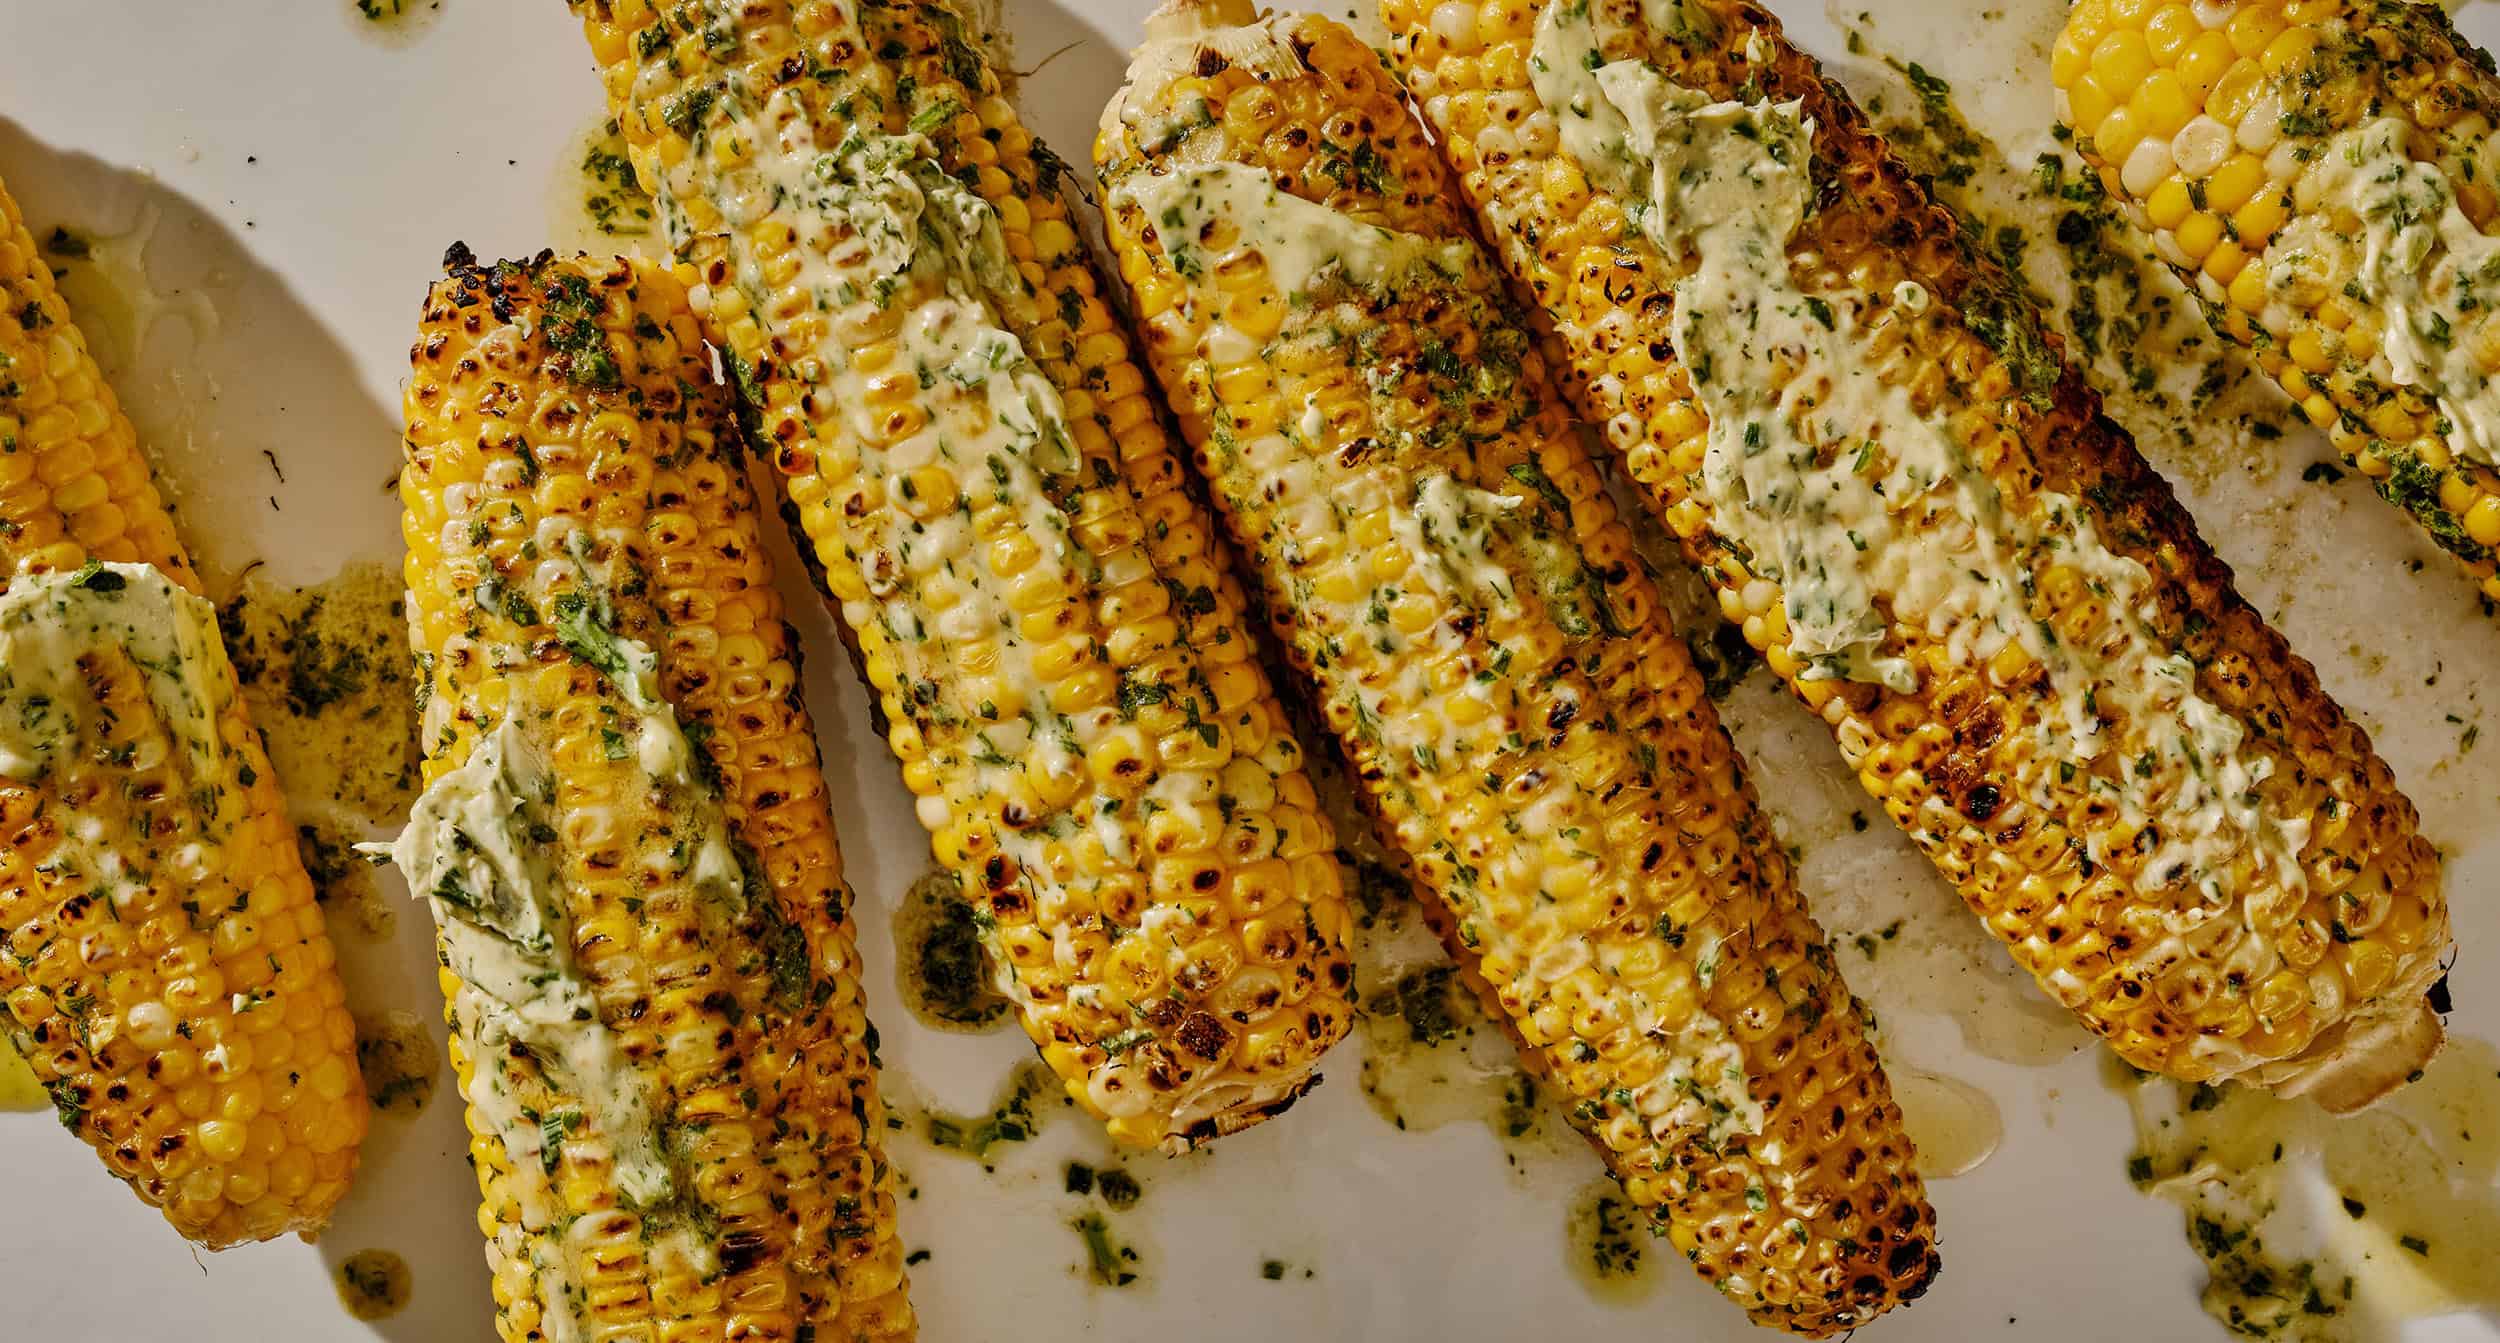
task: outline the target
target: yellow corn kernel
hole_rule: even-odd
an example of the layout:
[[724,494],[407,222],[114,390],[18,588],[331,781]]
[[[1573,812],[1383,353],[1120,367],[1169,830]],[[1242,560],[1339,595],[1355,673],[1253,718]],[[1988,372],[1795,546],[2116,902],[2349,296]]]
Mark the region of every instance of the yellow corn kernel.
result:
[[2189,100],[2223,120],[2216,108],[2219,86],[2232,70],[2238,58],[2228,37],[2223,33],[2209,31],[2188,41],[2180,51],[2173,71]]
[[2086,72],[2066,86],[2070,123],[2087,136],[2097,136],[2100,127],[2110,112],[2119,104],[2096,76]]
[[2147,77],[2130,98],[2129,105],[2137,123],[2147,135],[2167,137],[2177,133],[2196,113],[2175,74],[2161,70]]
[[2090,135],[2096,146],[2113,162],[2122,163],[2144,137],[2144,129],[2139,123],[2131,106],[2122,105],[2113,109]]
[[2234,213],[2251,200],[2267,180],[2263,163],[2253,155],[2238,154],[2229,158],[2207,179],[2205,187],[2206,207],[2218,214]]
[[2258,253],[2289,218],[2288,194],[2278,190],[2260,189],[2252,195],[2233,217],[2234,230],[2243,247]]
[[2146,214],[2153,227],[2160,229],[2175,229],[2186,219],[2193,209],[2190,192],[2184,179],[2173,175],[2164,180],[2148,197],[2145,204]]
[[2148,44],[2139,30],[2120,28],[2109,32],[2094,47],[2091,57],[2091,71],[2104,89],[2130,97],[2140,84],[2152,74],[2154,67]]
[[[2235,126],[2244,117],[2251,102],[2258,96],[2264,73],[2255,62],[2242,60],[2228,50],[2226,40],[2212,68],[2210,89],[2204,101],[2207,113],[2228,126]],[[2199,49],[2192,48],[2188,59],[2198,61],[2195,76],[2206,76],[2205,59]],[[2184,60],[2181,81],[2192,93],[2199,80],[2192,77]]]
[[2174,239],[2182,252],[2192,260],[2202,260],[2220,239],[2222,231],[2220,220],[2211,213],[2199,211],[2191,214],[2173,232]]
[[2487,491],[2464,512],[2463,522],[2470,537],[2477,543],[2487,547],[2500,546],[2500,496]]
[[2265,51],[2283,31],[2283,19],[2269,6],[2250,6],[2241,8],[2230,17],[2224,28],[2238,54],[2245,57],[2254,57]]

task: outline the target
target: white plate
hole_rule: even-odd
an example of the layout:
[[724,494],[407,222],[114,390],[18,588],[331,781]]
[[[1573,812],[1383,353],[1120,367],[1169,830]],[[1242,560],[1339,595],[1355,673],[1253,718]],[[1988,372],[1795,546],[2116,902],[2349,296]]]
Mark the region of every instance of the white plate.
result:
[[[444,0],[436,22],[379,42],[344,0],[231,0],[223,5],[12,0],[0,25],[0,171],[34,222],[115,235],[154,221],[145,267],[157,290],[204,293],[218,316],[213,332],[165,321],[116,381],[146,425],[193,545],[225,573],[257,557],[288,582],[320,581],[350,559],[397,563],[396,503],[377,487],[396,468],[397,392],[422,290],[454,238],[491,257],[579,239],[554,199],[599,100],[585,45],[558,0]],[[1674,1263],[1654,1264],[1634,1302],[1592,1295],[1573,1271],[1567,1212],[1597,1163],[1567,1142],[1512,1154],[1475,1122],[1401,1133],[1373,1112],[1358,1085],[1359,1040],[1328,1060],[1328,1084],[1286,1116],[1182,1162],[1131,1159],[1147,1193],[1112,1225],[1142,1253],[1141,1281],[1117,1291],[1089,1283],[1063,1163],[1108,1159],[1103,1137],[1073,1113],[997,1156],[997,1172],[903,1136],[892,1152],[919,1192],[902,1213],[927,1338],[1510,1338],[1638,1331],[1702,1340],[1751,1337],[1739,1314]],[[1889,969],[1842,963],[1883,1016],[1893,1063],[1977,1084],[2003,1112],[2002,1145],[1970,1174],[1935,1182],[1946,1269],[1925,1300],[1861,1332],[1861,1338],[2218,1338],[2195,1302],[2199,1272],[2176,1210],[2129,1187],[2130,1114],[2074,1028],[2042,1018],[2003,958],[1908,944],[1959,919],[1948,892],[1883,825],[1851,834],[1852,797],[1832,745],[1798,709],[1756,681],[1729,704],[1770,805],[1809,848],[1807,883],[1838,940],[1910,916]],[[457,1106],[448,1088],[417,1118],[377,1117],[359,1182],[326,1238],[197,1257],[43,1115],[0,1115],[0,1339],[490,1339],[492,1323]],[[2457,716],[2478,722],[2500,666],[2500,627],[2475,615],[2466,584],[2354,482],[2330,489],[2297,480],[2317,445],[2287,440],[2277,471],[2223,471],[2188,492],[2208,536],[2382,747],[2450,855],[2449,886],[2468,958],[2500,940],[2500,913],[2481,895],[2499,866],[2500,741],[2459,756]],[[922,838],[820,607],[788,582],[813,657],[810,688],[856,888],[889,1079],[957,1110],[978,1110],[1027,1051],[1018,1035],[940,1035],[911,1020],[894,993],[886,911],[926,863]],[[1034,123],[1078,162],[1148,0],[1009,0],[1022,60],[1057,54],[1022,85]],[[410,907],[386,946],[341,939],[359,1008],[411,1007],[441,1035],[422,916]],[[416,1283],[410,1308],[374,1325],[343,1314],[330,1279],[340,1258],[369,1247],[405,1255]],[[1893,49],[1956,70],[1975,59],[1964,23],[1907,0],[1869,0]],[[2468,960],[2456,983],[2458,1034],[2500,1036],[2500,1012]],[[1975,106],[2045,98],[2036,67],[1965,91]],[[1806,45],[1829,52],[1834,30],[1807,0],[1779,5]],[[2414,1326],[2414,1337],[2493,1337],[2482,1317]]]

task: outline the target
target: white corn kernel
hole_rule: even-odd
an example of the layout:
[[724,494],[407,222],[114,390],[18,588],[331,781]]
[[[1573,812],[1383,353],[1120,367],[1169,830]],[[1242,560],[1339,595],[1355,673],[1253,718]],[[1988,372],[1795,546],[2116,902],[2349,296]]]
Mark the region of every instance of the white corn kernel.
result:
[[2225,27],[2239,10],[2237,0],[2193,0],[2190,10],[2201,26],[2208,30],[2217,30]]
[[1473,52],[1481,46],[1477,25],[1476,5],[1450,0],[1433,8],[1428,23],[1434,35],[1441,40],[1451,55],[1465,55]]
[[2255,153],[2265,153],[2273,149],[2281,138],[2281,125],[2284,109],[2280,95],[2270,90],[2254,100],[2237,127],[2236,138],[2242,146]]
[[2147,194],[2178,169],[2169,139],[2146,135],[2131,151],[2121,171],[2122,188],[2130,195],[2141,196]]
[[2233,139],[2230,129],[2211,116],[2199,114],[2172,138],[2172,153],[2180,171],[2190,177],[2205,177],[2221,166],[2231,150]]

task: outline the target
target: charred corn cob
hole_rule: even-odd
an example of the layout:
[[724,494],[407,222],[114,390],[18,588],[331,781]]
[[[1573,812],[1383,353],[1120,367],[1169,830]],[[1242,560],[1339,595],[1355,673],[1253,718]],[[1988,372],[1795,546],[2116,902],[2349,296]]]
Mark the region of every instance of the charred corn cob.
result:
[[1763,1323],[1817,1337],[1848,1329],[1923,1291],[1934,1272],[1933,1218],[1872,1043],[1707,698],[1493,263],[1475,245],[1453,185],[1374,53],[1342,25],[1311,14],[1254,21],[1249,0],[1175,0],[1156,16],[1097,142],[1110,232],[1159,372],[1220,506],[1253,564],[1293,660],[1313,686],[1392,842],[1447,906],[1438,926],[1634,1200],[1699,1270]]
[[2500,542],[2500,326],[2479,290],[2500,277],[2500,196],[2490,178],[2500,86],[2488,55],[2466,44],[2438,6],[2383,0],[2256,0],[2218,4],[2117,4],[2087,0],[2074,6],[2052,54],[2059,109],[2112,196],[2203,300],[2216,329],[2240,342],[2385,498],[2405,508],[2500,601],[2494,549]]
[[1726,0],[1681,0],[1647,23],[1636,0],[1459,6],[1388,0],[1395,52],[1506,260],[1536,295],[1567,348],[1570,387],[1765,659],[1829,725],[1865,784],[2040,983],[2134,1065],[2188,1079],[2241,1079],[2351,1108],[2402,1082],[2436,1046],[2441,1028],[2426,999],[2449,937],[2436,857],[2384,764],[2284,642],[2241,599],[2182,509],[2039,329],[2028,305],[1885,150],[1858,112],[1758,7]]
[[0,1008],[0,1028],[50,1091],[64,1123],[185,1236],[212,1248],[320,1228],[348,1185],[368,1119],[343,988],[279,787],[243,705],[214,620],[130,427],[95,365],[13,200],[0,188]]
[[548,257],[481,270],[455,251],[453,272],[430,292],[406,390],[407,456],[401,480],[412,632],[424,689],[428,787],[394,853],[434,912],[501,1335],[505,1343],[586,1338],[904,1339],[913,1336],[846,889],[809,721],[798,696],[797,646],[775,595],[740,437],[679,283],[649,263]]
[[644,182],[657,199],[681,263],[708,293],[710,329],[734,358],[804,542],[881,698],[891,741],[939,857],[973,893],[1023,1025],[1070,1090],[1124,1141],[1177,1148],[1275,1114],[1308,1085],[1316,1059],[1348,1029],[1351,977],[1332,839],[1244,625],[1242,596],[1217,555],[1212,520],[1182,492],[1178,461],[1055,188],[1062,165],[1019,124],[959,12],[936,0],[746,4],[732,17],[632,0],[575,0]]

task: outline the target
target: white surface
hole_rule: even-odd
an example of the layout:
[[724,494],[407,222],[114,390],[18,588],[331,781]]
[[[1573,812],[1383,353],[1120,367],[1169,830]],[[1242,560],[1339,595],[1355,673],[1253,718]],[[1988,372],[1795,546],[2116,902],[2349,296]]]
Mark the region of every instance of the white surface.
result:
[[[440,22],[389,45],[361,31],[349,0],[236,0],[220,5],[10,0],[0,21],[0,171],[35,223],[118,233],[155,214],[151,272],[160,288],[204,287],[222,317],[205,343],[174,329],[118,380],[183,500],[185,533],[216,568],[265,557],[284,580],[317,581],[351,558],[397,563],[396,503],[378,487],[396,467],[397,392],[422,290],[454,238],[489,256],[531,252],[550,240],[559,160],[599,109],[587,51],[559,0],[446,0]],[[1183,1162],[1135,1161],[1147,1196],[1114,1224],[1146,1255],[1142,1282],[1122,1292],[1090,1286],[1059,1170],[1069,1156],[1103,1159],[1104,1139],[1071,1113],[1030,1144],[999,1150],[997,1174],[907,1140],[892,1153],[921,1192],[904,1210],[907,1243],[934,1251],[912,1274],[926,1338],[1504,1338],[1644,1333],[1705,1340],[1750,1337],[1738,1312],[1670,1262],[1646,1302],[1627,1307],[1594,1300],[1567,1269],[1566,1207],[1597,1166],[1584,1151],[1557,1148],[1512,1164],[1480,1124],[1395,1132],[1362,1101],[1353,1042],[1329,1060],[1328,1084],[1286,1116]],[[197,1257],[43,1115],[0,1115],[0,1340],[485,1340],[493,1335],[455,1096],[448,1085],[417,1119],[377,1116],[359,1184],[318,1248],[289,1243]],[[1926,1300],[1859,1333],[1864,1340],[2219,1338],[2195,1306],[2196,1267],[2174,1210],[2126,1184],[2127,1112],[2084,1049],[2042,1067],[1999,1063],[1966,1049],[1949,1002],[2007,998],[2010,970],[1927,955],[1884,977],[1842,963],[1884,1016],[1892,1059],[1982,1085],[2005,1111],[2003,1148],[1970,1175],[1935,1184],[1946,1268]],[[2459,1033],[2500,1035],[2500,1013],[2471,969],[2500,936],[2500,917],[2480,895],[2500,861],[2490,828],[2500,741],[2456,765],[2450,712],[2478,715],[2500,672],[2500,630],[2474,616],[2465,583],[2354,482],[2329,490],[2295,479],[2310,445],[2285,442],[2286,470],[2191,495],[2210,539],[2379,741],[2445,848],[2467,970],[2455,979]],[[923,841],[825,616],[789,582],[812,657],[810,686],[861,912],[889,1079],[974,1111],[1027,1052],[1018,1035],[940,1036],[913,1023],[893,994],[886,910],[925,864]],[[1809,890],[1839,929],[1881,926],[1888,901],[1932,913],[1949,894],[1903,865],[1896,835],[1849,836],[1832,746],[1793,704],[1755,684],[1731,706],[1771,807],[1810,837]],[[1008,0],[1024,63],[1066,48],[1023,84],[1033,122],[1077,162],[1148,0]],[[342,943],[360,1009],[407,1005],[437,1024],[422,914],[408,908],[391,946]],[[414,1305],[376,1326],[344,1315],[328,1278],[339,1258],[370,1246],[397,1250],[414,1266]],[[1914,56],[1958,43],[1913,0],[1896,0],[1898,49]],[[1830,47],[1821,14],[1793,0],[1778,6],[1809,47]],[[2417,1327],[2419,1337],[2492,1337],[2484,1321]],[[1294,1266],[1285,1282],[1260,1279],[1267,1257]],[[2421,688],[2431,659],[2446,664],[2436,692]]]

